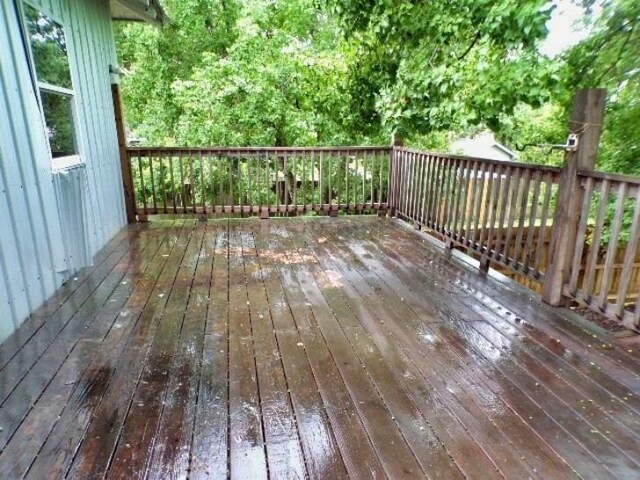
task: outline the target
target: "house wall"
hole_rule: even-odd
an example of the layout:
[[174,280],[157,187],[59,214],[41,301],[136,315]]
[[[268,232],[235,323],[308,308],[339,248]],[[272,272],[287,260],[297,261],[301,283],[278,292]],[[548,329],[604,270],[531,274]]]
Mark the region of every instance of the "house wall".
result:
[[110,86],[109,64],[117,64],[108,2],[101,0],[28,0],[34,5],[63,25],[67,39],[77,113],[77,131],[80,153],[87,164],[68,172],[52,174],[51,160],[43,122],[32,82],[15,3],[22,0],[3,0],[0,4],[0,341],[6,338],[76,270],[90,262],[94,254],[126,224],[113,107]]

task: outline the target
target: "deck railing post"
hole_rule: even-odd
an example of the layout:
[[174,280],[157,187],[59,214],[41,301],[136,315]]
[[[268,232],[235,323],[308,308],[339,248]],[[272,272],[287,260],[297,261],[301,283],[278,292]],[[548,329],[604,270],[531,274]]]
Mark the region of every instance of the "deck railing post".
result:
[[404,139],[396,132],[392,133],[391,141],[389,163],[390,172],[388,190],[388,204],[389,216],[394,217],[396,216],[397,204],[399,198],[401,185],[398,176],[400,170],[398,150],[395,147],[404,147]]
[[578,171],[594,169],[604,116],[606,89],[584,89],[577,92],[574,98],[572,114],[569,124],[569,133],[577,136],[577,149],[567,149],[560,178],[556,208],[553,222],[550,248],[551,256],[545,275],[542,298],[544,302],[554,306],[560,305],[563,298],[562,289],[570,277],[571,262],[575,246],[583,193],[578,176]]
[[127,221],[129,223],[136,223],[136,206],[131,162],[127,151],[126,134],[124,125],[123,110],[121,97],[118,83],[112,83],[111,87],[117,136],[118,142],[124,195],[124,199]]

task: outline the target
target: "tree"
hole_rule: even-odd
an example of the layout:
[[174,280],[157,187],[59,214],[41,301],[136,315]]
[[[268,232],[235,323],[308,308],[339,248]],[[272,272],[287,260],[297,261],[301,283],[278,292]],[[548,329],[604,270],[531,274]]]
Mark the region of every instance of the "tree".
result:
[[587,38],[569,51],[566,57],[567,67],[567,86],[571,89],[589,86],[597,86],[606,87],[608,91],[608,100],[605,121],[597,167],[607,170],[640,175],[640,99],[638,95],[640,88],[640,3],[635,0],[606,0],[600,4],[601,11],[597,15],[593,8],[594,0],[587,0],[582,3],[591,14],[590,21],[592,32]]
[[303,0],[276,3],[254,0],[243,5],[238,36],[223,58],[207,51],[188,79],[174,81],[171,93],[182,107],[176,130],[177,142],[188,145],[216,144],[221,145],[270,145],[281,146],[349,143],[352,138],[345,129],[342,120],[346,104],[341,93],[341,82],[346,72],[346,66],[338,45],[335,24],[309,1]]
[[382,127],[404,133],[423,133],[461,128],[482,123],[495,128],[502,113],[511,113],[519,102],[538,106],[549,98],[549,90],[559,80],[556,64],[540,56],[537,50],[538,42],[547,35],[545,25],[552,9],[549,2],[538,0],[523,3],[517,0],[483,1],[470,2],[463,0],[423,2],[408,1],[390,2],[374,0],[328,0],[328,6],[337,16],[349,45],[349,93],[354,122],[361,131],[376,131]]
[[171,19],[168,25],[159,30],[143,24],[125,23],[118,25],[115,32],[120,64],[130,73],[122,83],[123,98],[126,109],[127,121],[137,134],[151,143],[170,144],[175,141],[175,126],[184,109],[175,99],[171,85],[177,80],[190,78],[193,69],[202,63],[204,53],[223,58],[237,37],[237,22],[240,6],[236,0],[166,0],[162,2]]

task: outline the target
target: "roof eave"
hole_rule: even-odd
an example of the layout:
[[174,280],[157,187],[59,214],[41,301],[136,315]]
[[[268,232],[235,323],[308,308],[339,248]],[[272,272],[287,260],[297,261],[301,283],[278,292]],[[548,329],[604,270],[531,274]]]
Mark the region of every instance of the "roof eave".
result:
[[158,27],[162,27],[168,19],[158,0],[148,0],[144,1],[136,0],[110,0],[111,11],[113,20],[130,21],[143,21]]

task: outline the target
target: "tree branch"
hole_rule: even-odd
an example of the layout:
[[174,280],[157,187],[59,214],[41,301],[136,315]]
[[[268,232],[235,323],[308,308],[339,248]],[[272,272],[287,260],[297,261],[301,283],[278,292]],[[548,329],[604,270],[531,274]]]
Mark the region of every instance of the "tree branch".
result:
[[480,39],[480,32],[476,31],[473,38],[471,43],[468,47],[463,54],[456,58],[457,61],[460,61],[464,59],[470,52]]
[[595,82],[595,85],[599,84],[599,83],[604,77],[607,74],[614,68],[618,65],[627,46],[633,34],[636,24],[634,23],[629,31],[628,35],[625,39],[621,46],[616,59],[612,64],[599,75]]

